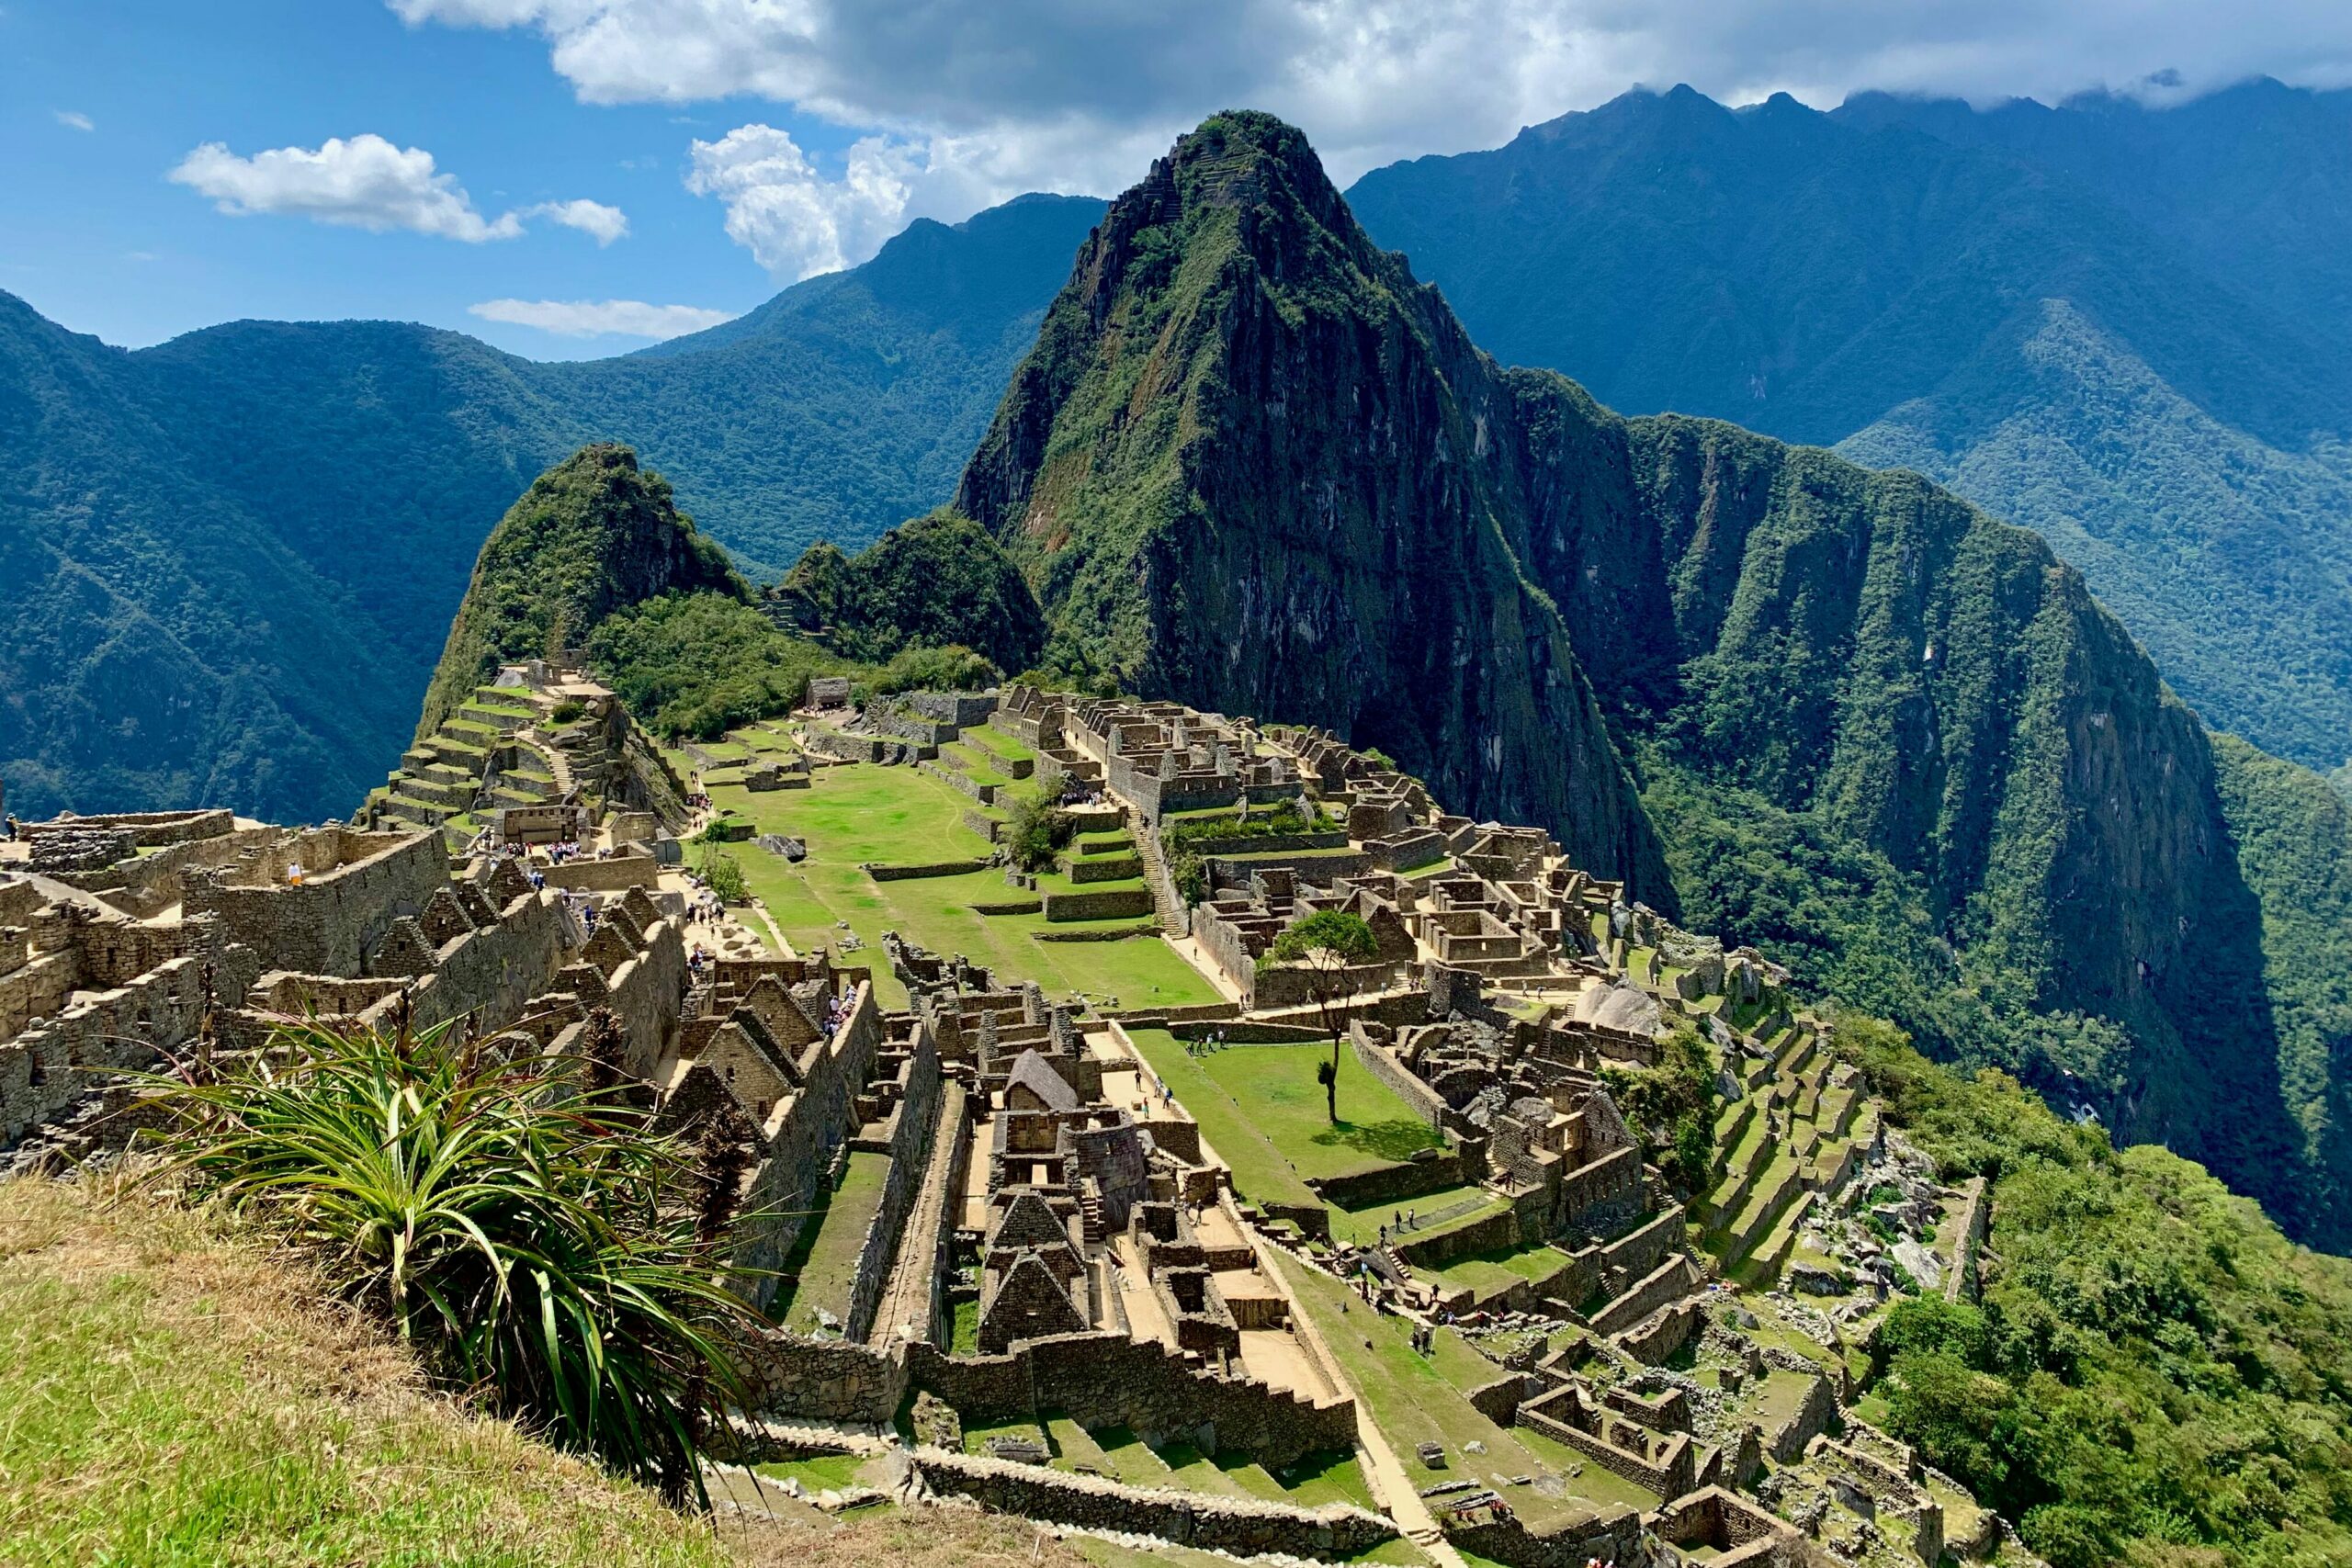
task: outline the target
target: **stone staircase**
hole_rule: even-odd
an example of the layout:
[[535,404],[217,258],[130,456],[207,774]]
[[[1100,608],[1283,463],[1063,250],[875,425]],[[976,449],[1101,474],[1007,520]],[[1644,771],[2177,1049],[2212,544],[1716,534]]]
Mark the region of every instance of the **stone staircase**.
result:
[[1125,821],[1142,865],[1144,881],[1152,895],[1156,917],[1165,931],[1177,936],[1189,933],[1189,912],[1176,890],[1170,872],[1155,833],[1143,825],[1140,818],[1130,809]]

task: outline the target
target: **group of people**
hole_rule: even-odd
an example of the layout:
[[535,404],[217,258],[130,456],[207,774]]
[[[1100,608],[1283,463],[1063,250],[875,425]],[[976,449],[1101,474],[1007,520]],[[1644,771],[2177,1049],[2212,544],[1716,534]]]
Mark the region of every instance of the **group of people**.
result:
[[1408,1230],[1417,1228],[1418,1221],[1417,1211],[1409,1209],[1392,1212],[1392,1220],[1380,1225],[1378,1234],[1380,1246],[1385,1247],[1393,1235],[1400,1237]]

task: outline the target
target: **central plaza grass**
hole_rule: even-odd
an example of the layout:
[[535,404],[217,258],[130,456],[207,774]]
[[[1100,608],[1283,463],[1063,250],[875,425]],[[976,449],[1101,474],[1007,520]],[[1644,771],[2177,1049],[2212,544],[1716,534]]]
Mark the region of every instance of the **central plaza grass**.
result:
[[1086,942],[1039,942],[1038,935],[1134,927],[1134,919],[1047,923],[1041,914],[981,916],[970,906],[1032,898],[993,869],[945,876],[876,882],[860,867],[865,862],[900,865],[984,860],[993,847],[962,820],[976,804],[949,786],[911,768],[859,763],[818,769],[808,789],[753,793],[732,784],[710,784],[713,804],[752,822],[756,832],[798,837],[808,846],[808,858],[796,865],[747,841],[731,846],[748,883],[797,952],[842,942],[843,920],[859,938],[873,969],[877,991],[887,1007],[905,1006],[905,993],[881,959],[880,936],[888,929],[942,955],[963,954],[1012,982],[1035,979],[1056,999],[1077,997],[1125,1008],[1199,1005],[1221,1000],[1214,987],[1156,934]]
[[1137,1047],[1198,1122],[1246,1196],[1262,1201],[1291,1203],[1317,1201],[1305,1181],[1354,1174],[1409,1158],[1416,1149],[1442,1145],[1442,1140],[1343,1046],[1338,1089],[1339,1122],[1329,1121],[1324,1088],[1316,1079],[1317,1065],[1329,1059],[1329,1044],[1237,1045],[1193,1055],[1167,1030],[1130,1030]]

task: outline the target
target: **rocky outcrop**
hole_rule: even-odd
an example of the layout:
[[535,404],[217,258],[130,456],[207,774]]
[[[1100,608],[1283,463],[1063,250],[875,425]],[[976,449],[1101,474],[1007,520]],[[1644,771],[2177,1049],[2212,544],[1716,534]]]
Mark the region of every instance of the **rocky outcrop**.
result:
[[1023,564],[1069,656],[1112,671],[1130,689],[1202,707],[1327,727],[1383,750],[1473,816],[1540,820],[1559,833],[1580,863],[1670,898],[1660,858],[1556,610],[1520,572],[1503,524],[1513,504],[1481,406],[1496,401],[1495,367],[1471,345],[1439,299],[1361,234],[1300,133],[1262,115],[1220,115],[1203,125],[1114,207],[1087,245],[960,485],[957,507],[988,526]]

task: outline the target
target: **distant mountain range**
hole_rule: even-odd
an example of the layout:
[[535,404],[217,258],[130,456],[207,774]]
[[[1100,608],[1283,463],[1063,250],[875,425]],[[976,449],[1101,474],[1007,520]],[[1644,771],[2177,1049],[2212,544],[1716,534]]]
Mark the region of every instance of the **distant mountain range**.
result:
[[629,356],[570,365],[526,362],[458,333],[389,322],[234,322],[132,353],[65,331],[0,293],[0,439],[18,466],[0,506],[0,776],[19,815],[203,802],[294,819],[345,814],[397,761],[483,536],[537,472],[585,443],[623,439],[674,480],[678,501],[756,573],[770,577],[819,538],[858,544],[944,498],[1102,202],[1041,196],[1015,201],[953,228],[919,221],[864,266],[796,286],[739,321]]
[[1823,114],[1784,96],[1733,111],[1687,88],[1636,94],[1528,130],[1500,150],[1403,163],[1365,175],[1347,194],[1368,231],[1439,286],[1479,344],[1504,361],[1570,373],[1613,408],[1721,417],[1792,441],[1830,445],[1871,466],[1911,466],[2046,536],[2152,652],[2169,681],[2211,723],[2324,770],[2352,756],[2352,92],[2313,93],[2263,80],[2165,110],[2106,96],[1992,108],[1866,95]]

